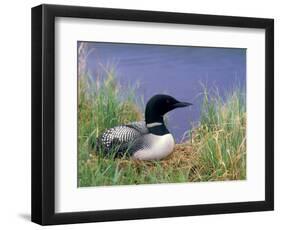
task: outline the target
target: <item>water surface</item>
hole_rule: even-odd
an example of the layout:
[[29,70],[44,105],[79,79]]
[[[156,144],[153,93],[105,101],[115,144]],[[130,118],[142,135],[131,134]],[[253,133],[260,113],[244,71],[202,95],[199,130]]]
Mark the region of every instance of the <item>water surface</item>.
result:
[[109,65],[114,66],[116,72],[116,76],[122,87],[122,90],[126,90],[129,85],[135,86],[138,85],[135,92],[138,98],[143,98],[144,104],[154,95],[163,93],[168,94],[180,100],[193,103],[193,107],[177,109],[168,114],[168,128],[175,138],[179,143],[185,132],[191,128],[200,118],[200,108],[202,88],[202,83],[209,88],[216,87],[222,97],[233,88],[238,86],[245,90],[246,78],[246,49],[230,48],[219,48],[176,46],[154,45],[130,44],[110,43],[88,42],[88,47],[93,51],[88,55],[87,64],[90,74],[94,77],[101,68]]

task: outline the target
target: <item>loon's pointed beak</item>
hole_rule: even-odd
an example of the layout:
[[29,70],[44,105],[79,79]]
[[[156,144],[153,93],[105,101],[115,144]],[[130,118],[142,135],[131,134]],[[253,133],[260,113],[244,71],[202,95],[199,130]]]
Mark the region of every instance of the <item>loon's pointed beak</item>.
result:
[[184,102],[178,102],[173,105],[174,108],[185,107],[193,105],[192,103]]

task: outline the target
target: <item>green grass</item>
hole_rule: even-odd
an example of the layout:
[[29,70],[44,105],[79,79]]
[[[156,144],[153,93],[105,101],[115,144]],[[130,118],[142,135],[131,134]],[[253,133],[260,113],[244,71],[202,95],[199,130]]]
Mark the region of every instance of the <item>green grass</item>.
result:
[[79,159],[84,160],[88,159],[89,155],[89,152],[96,143],[97,137],[108,128],[121,124],[125,124],[131,121],[139,120],[143,117],[141,111],[136,104],[133,93],[127,91],[125,94],[119,90],[115,80],[113,72],[107,72],[105,77],[94,84],[87,85],[86,80],[83,78],[79,79],[78,113],[79,139]]
[[196,181],[233,180],[239,180],[246,179],[246,109],[245,94],[243,94],[241,90],[235,89],[227,95],[227,99],[223,101],[218,94],[213,94],[211,97],[205,88],[204,93],[204,98],[202,106],[201,118],[200,125],[193,130],[192,137],[192,143],[195,152],[198,156],[198,158],[194,165],[194,172],[193,180]]
[[[78,114],[78,186],[83,187],[88,186],[163,183],[171,183],[203,181],[246,180],[246,113],[245,94],[237,88],[230,92],[223,100],[219,95],[204,88],[202,104],[197,106],[201,106],[201,115],[199,123],[190,131],[190,136],[187,142],[176,145],[173,153],[166,159],[159,161],[135,161],[128,158],[113,158],[114,152],[109,158],[95,152],[96,138],[108,128],[122,124],[143,119],[143,111],[134,93],[134,87],[127,86],[123,89],[116,79],[116,75],[112,68],[102,67],[102,71],[96,76],[96,80],[92,81],[85,69],[84,61],[82,58],[79,63]],[[82,53],[79,57],[88,55]]]
[[188,173],[178,168],[169,167],[165,167],[159,162],[145,162],[128,160],[122,159],[108,159],[98,156],[81,165],[80,164],[81,170],[81,176],[79,179],[80,186],[87,186],[110,185],[119,185],[140,184],[176,182],[186,182],[188,178]]

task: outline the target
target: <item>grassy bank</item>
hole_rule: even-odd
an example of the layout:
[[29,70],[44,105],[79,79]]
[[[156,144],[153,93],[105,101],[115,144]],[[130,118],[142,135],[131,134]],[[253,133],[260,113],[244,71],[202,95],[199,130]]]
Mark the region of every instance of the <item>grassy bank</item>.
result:
[[96,137],[106,129],[115,125],[128,123],[128,122],[142,119],[142,115],[135,103],[132,94],[121,97],[116,87],[114,77],[108,76],[111,82],[106,81],[99,83],[99,89],[92,90],[93,95],[86,100],[86,90],[80,90],[79,103],[79,186],[115,185],[128,184],[165,183],[181,182],[204,181],[239,180],[246,178],[246,112],[244,96],[237,90],[229,94],[226,99],[222,101],[218,95],[214,95],[210,96],[206,90],[204,93],[200,122],[193,129],[190,133],[190,137],[188,142],[181,144],[177,144],[174,151],[168,158],[161,161],[146,162],[144,161],[134,161],[127,158],[119,159],[109,158],[105,158],[95,153],[92,147],[95,143]]

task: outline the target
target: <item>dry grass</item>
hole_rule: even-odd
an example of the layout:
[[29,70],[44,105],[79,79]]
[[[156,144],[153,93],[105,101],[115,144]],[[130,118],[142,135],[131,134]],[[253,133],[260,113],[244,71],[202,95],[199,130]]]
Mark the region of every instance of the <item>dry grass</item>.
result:
[[[193,151],[193,147],[189,143],[185,143],[183,144],[176,144],[173,153],[172,153],[166,158],[160,161],[154,162],[156,161],[147,161],[133,160],[129,158],[115,158],[115,161],[118,162],[119,166],[124,169],[129,165],[139,169],[144,167],[145,166],[148,171],[149,171],[153,170],[156,166],[160,166],[164,169],[173,168],[180,170],[188,169],[186,170],[188,170],[192,168],[194,164],[196,157],[195,151]],[[99,159],[98,155],[93,152],[91,152],[89,160],[88,158],[87,164],[91,165],[92,164],[96,164],[99,160]],[[104,158],[104,161],[110,163],[111,159]]]

